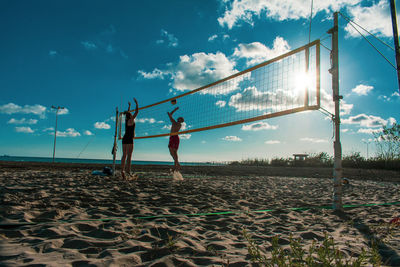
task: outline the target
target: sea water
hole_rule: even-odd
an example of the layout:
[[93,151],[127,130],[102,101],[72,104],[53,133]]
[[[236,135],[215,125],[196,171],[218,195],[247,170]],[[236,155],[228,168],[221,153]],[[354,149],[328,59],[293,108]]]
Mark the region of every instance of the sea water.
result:
[[[28,162],[53,162],[53,158],[49,157],[32,157],[10,156],[4,155],[0,157],[0,161]],[[55,158],[55,162],[64,163],[84,163],[88,164],[92,163],[101,164],[112,164],[114,160],[106,159],[94,159],[72,158]],[[163,161],[147,161],[133,160],[131,164],[142,165],[173,165],[173,162]],[[186,166],[207,166],[224,165],[223,163],[205,162],[182,162],[179,164]],[[116,160],[116,164],[120,164],[120,160]]]

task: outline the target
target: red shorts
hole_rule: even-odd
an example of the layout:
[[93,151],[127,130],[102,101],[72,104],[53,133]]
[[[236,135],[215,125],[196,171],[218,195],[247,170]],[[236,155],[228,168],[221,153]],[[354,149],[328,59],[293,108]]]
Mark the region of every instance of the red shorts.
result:
[[180,140],[178,135],[173,135],[175,136],[170,136],[168,147],[171,148],[176,149],[176,151],[179,147],[179,144]]

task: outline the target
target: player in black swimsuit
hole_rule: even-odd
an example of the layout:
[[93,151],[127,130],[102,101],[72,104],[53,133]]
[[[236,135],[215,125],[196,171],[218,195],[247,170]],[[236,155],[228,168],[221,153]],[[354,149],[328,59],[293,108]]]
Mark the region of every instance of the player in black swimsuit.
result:
[[129,177],[130,175],[132,154],[134,146],[133,143],[133,139],[135,136],[135,118],[137,117],[139,109],[137,101],[135,97],[134,99],[136,106],[135,111],[133,115],[130,113],[134,110],[130,111],[131,104],[132,103],[128,102],[129,104],[128,111],[125,112],[125,131],[124,135],[122,139],[123,149],[123,154],[121,160],[121,175],[123,179],[126,179],[125,170],[125,168]]

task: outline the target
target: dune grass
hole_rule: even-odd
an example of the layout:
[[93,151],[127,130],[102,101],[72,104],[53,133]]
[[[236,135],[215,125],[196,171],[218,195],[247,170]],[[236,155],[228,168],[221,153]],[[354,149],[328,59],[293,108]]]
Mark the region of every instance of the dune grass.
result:
[[259,245],[255,242],[247,231],[243,229],[243,235],[247,243],[248,252],[251,257],[251,261],[262,266],[274,267],[279,266],[311,267],[318,266],[337,266],[341,267],[378,266],[382,266],[382,260],[375,242],[369,250],[362,249],[360,255],[349,258],[339,249],[334,239],[326,233],[325,234],[324,240],[320,241],[313,240],[311,244],[308,248],[304,248],[300,238],[293,238],[291,235],[289,241],[290,243],[288,248],[284,248],[279,245],[279,236],[273,237],[272,244],[269,257],[261,249]]

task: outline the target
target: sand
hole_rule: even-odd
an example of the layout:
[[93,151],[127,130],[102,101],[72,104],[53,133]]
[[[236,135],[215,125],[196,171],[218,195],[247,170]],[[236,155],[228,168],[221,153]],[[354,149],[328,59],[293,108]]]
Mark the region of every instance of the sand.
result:
[[[136,181],[126,181],[116,178],[91,175],[92,169],[79,167],[74,168],[24,165],[7,167],[3,164],[0,175],[0,224],[10,226],[0,228],[0,266],[26,266],[38,264],[45,266],[244,266],[252,266],[248,248],[249,242],[244,238],[243,229],[247,232],[267,256],[272,238],[278,234],[280,246],[287,247],[289,243],[289,236],[300,237],[305,248],[314,240],[322,241],[326,232],[333,237],[347,258],[358,256],[363,248],[368,249],[374,236],[386,239],[379,248],[379,252],[388,266],[400,266],[400,227],[394,227],[388,236],[386,231],[389,220],[400,216],[400,205],[378,205],[347,208],[341,213],[318,207],[331,206],[332,198],[332,180],[328,177],[313,178],[252,175],[204,175],[182,169],[183,181],[174,181],[168,171],[163,170],[151,171],[149,167]],[[343,187],[343,204],[391,203],[399,201],[400,182],[367,180],[359,178],[350,180],[350,185]],[[32,223],[16,227],[10,225],[19,223]],[[296,211],[290,208],[307,208]],[[229,212],[224,214],[214,214],[220,212]]]

